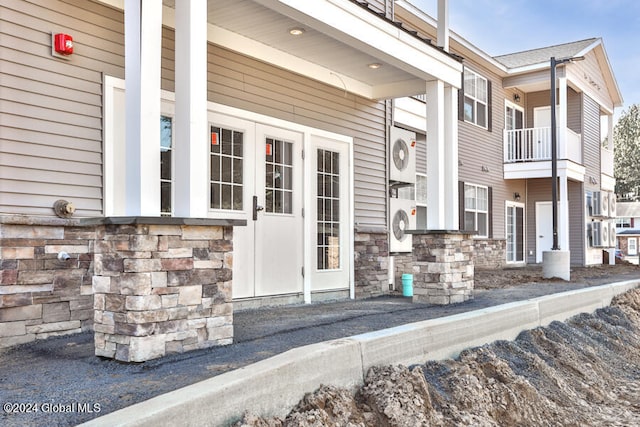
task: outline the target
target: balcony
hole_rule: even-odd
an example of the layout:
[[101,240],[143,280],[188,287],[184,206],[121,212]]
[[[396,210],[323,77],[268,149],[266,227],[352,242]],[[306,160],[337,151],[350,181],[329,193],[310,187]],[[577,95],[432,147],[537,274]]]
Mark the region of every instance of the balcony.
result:
[[[551,127],[538,127],[534,128],[507,130],[504,131],[504,171],[505,179],[540,178],[551,176],[551,160],[552,156],[551,145]],[[561,169],[565,169],[568,177],[582,181],[584,177],[584,168],[582,164],[582,146],[581,135],[567,128],[563,131],[558,129],[557,148],[557,154],[559,173],[562,173]]]

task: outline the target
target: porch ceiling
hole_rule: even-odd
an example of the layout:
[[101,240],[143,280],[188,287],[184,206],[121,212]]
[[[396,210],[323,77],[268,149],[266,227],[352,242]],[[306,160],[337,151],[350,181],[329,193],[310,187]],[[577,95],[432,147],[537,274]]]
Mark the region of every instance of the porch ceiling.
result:
[[[351,1],[343,0],[319,0],[307,1],[283,0],[208,0],[209,41],[260,60],[314,79],[349,92],[372,99],[392,98],[426,93],[425,82],[438,79],[456,87],[460,86],[461,63],[455,58]],[[166,15],[171,15],[175,6],[175,0],[163,0]],[[293,37],[288,31],[293,28],[303,28],[304,34]],[[381,64],[377,69],[370,68],[368,64]]]

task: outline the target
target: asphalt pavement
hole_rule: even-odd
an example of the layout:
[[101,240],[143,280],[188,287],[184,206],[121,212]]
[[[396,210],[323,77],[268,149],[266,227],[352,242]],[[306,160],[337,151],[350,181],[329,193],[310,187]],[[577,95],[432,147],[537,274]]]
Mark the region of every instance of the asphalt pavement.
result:
[[87,333],[51,338],[0,351],[0,400],[4,410],[0,415],[0,426],[35,426],[74,425],[153,397],[253,363],[296,347],[401,325],[480,309],[505,303],[591,286],[639,278],[637,273],[604,277],[583,283],[570,283],[559,281],[526,284],[511,288],[475,291],[473,301],[447,306],[439,306],[412,303],[410,299],[398,295],[366,299],[246,310],[234,312],[235,341],[232,345],[177,354],[138,364],[127,364],[93,356],[93,333]]

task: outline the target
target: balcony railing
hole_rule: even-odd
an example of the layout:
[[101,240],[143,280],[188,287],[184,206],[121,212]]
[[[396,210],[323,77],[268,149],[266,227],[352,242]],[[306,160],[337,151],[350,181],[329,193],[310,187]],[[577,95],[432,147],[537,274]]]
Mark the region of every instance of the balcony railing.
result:
[[[504,159],[505,163],[527,162],[551,160],[552,155],[551,146],[551,127],[539,127],[535,128],[504,130]],[[565,132],[564,144],[559,131],[557,152],[558,150],[558,159],[566,159],[582,164],[582,150],[581,135],[567,128]]]

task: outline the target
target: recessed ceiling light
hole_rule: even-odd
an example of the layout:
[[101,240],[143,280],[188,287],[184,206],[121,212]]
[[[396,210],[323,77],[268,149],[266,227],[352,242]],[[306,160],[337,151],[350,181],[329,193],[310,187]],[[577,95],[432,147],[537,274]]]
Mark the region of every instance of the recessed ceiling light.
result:
[[305,33],[305,29],[300,27],[294,27],[289,30],[289,33],[294,36],[299,36]]
[[372,63],[368,64],[368,66],[370,69],[377,69],[381,67],[383,65],[379,63]]

